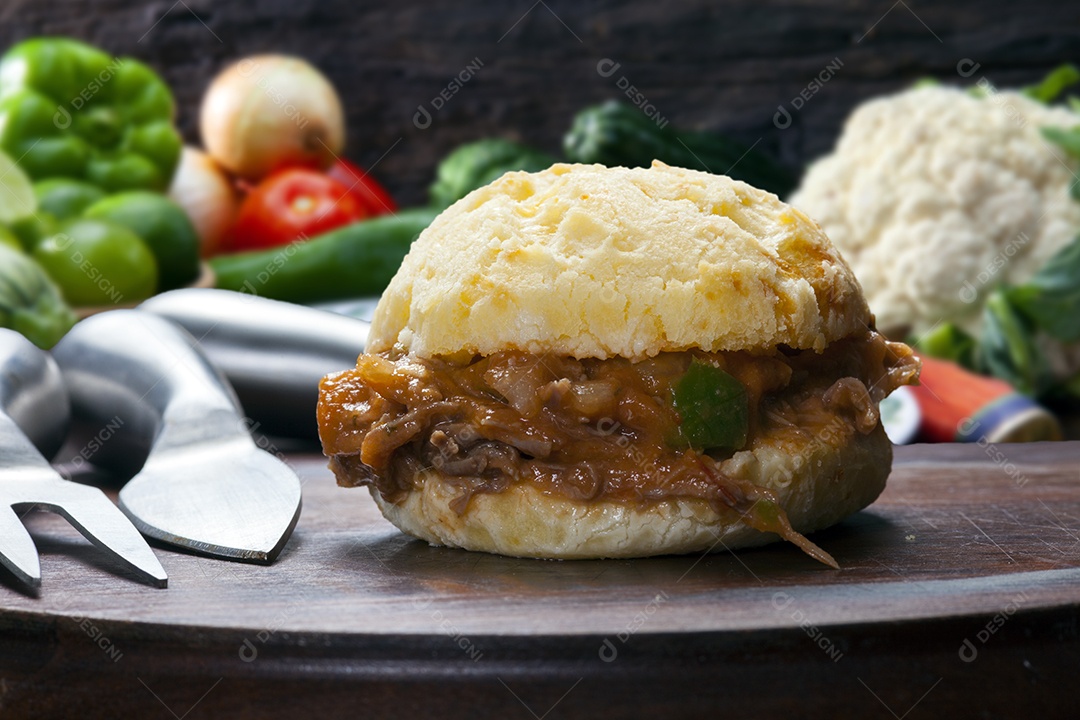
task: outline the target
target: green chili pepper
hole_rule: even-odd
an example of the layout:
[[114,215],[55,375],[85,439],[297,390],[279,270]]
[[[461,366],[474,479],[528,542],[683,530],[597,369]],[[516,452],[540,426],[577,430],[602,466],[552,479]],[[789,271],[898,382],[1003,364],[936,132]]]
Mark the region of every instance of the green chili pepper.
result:
[[685,375],[674,386],[674,406],[681,419],[680,434],[682,443],[698,450],[722,449],[737,450],[746,443],[748,431],[748,395],[744,385],[725,371],[694,359]]
[[174,125],[175,103],[167,84],[147,66],[130,58],[116,58],[85,43],[65,38],[36,38],[17,43],[0,58],[0,147],[14,158],[34,181],[58,176],[84,180],[109,192],[127,189],[166,190],[179,159],[182,141]]
[[217,287],[296,303],[312,303],[381,293],[397,271],[411,244],[439,213],[433,207],[399,210],[395,215],[382,216],[347,225],[306,241],[266,250],[219,256],[209,262],[215,273]]

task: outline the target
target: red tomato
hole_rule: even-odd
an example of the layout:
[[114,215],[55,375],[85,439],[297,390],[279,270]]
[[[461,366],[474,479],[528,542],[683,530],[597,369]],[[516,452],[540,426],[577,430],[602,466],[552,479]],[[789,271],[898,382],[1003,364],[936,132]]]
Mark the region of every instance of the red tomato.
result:
[[242,202],[229,244],[228,250],[236,252],[279,246],[301,239],[315,236],[344,225],[366,218],[370,214],[349,190],[348,186],[320,172],[308,169],[292,168],[275,173],[256,185]]
[[344,159],[340,159],[327,171],[327,175],[343,183],[350,188],[350,192],[367,208],[369,215],[374,216],[396,212],[398,207],[388,192],[368,173],[364,170]]

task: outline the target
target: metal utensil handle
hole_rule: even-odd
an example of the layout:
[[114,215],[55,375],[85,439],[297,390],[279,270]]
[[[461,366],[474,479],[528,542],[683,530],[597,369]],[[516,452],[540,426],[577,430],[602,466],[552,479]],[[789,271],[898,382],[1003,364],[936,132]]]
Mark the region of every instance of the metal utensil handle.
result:
[[237,398],[228,384],[198,349],[191,335],[163,318],[137,310],[117,310],[95,315],[77,324],[52,350],[69,392],[76,421],[85,434],[108,429],[108,442],[99,442],[91,459],[97,464],[123,473],[139,469],[153,447],[156,452],[205,440],[224,439],[233,435],[248,435]]
[[[0,413],[9,418],[46,459],[53,457],[63,443],[67,434],[71,414],[69,400],[60,371],[50,356],[14,330],[0,328]],[[0,440],[0,447],[6,447],[4,441]]]
[[315,411],[320,380],[328,373],[353,367],[366,344],[369,323],[334,313],[230,291],[210,289],[187,289],[168,292],[154,297],[142,304],[139,308],[172,320],[192,334],[212,363],[221,370],[235,390],[245,411],[265,433],[314,438],[316,434]]

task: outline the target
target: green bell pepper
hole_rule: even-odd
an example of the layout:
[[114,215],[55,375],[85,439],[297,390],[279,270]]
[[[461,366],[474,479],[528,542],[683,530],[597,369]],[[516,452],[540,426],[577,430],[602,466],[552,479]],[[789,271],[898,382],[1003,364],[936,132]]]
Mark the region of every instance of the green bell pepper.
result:
[[734,377],[721,369],[695,359],[683,377],[675,384],[673,402],[681,420],[679,431],[680,438],[673,444],[686,445],[696,450],[739,450],[747,441],[749,421],[748,395],[745,386]]
[[85,43],[65,38],[36,38],[17,43],[0,58],[0,147],[12,156],[33,180],[62,177],[84,180],[110,192],[128,189],[150,189],[162,191],[168,187],[180,156],[182,140],[174,125],[175,104],[168,86],[153,70],[132,58],[116,58]]
[[65,220],[78,217],[90,206],[106,197],[105,192],[98,187],[83,181],[66,178],[52,178],[33,184],[34,192],[38,202],[39,211],[47,213],[60,220]]

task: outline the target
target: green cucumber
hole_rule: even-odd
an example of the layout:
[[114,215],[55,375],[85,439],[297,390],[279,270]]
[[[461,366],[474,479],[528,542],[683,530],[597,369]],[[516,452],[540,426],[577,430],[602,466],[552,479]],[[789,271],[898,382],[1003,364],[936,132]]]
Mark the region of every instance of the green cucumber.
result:
[[596,163],[608,166],[647,167],[655,159],[673,166],[726,175],[783,197],[795,187],[795,175],[761,152],[716,133],[682,131],[666,125],[661,126],[636,108],[616,100],[590,107],[578,113],[564,139],[564,151],[570,161],[589,164]]
[[217,287],[297,303],[311,303],[375,295],[383,291],[396,272],[412,243],[439,213],[435,208],[416,208],[351,224],[305,241],[267,250],[220,256],[211,260],[210,264],[215,274]]
[[438,166],[436,180],[430,189],[431,204],[438,207],[447,207],[477,188],[484,186],[497,179],[507,172],[520,170],[535,172],[546,169],[556,162],[555,158],[538,150],[501,138],[487,138],[460,146],[448,155]]
[[40,348],[49,349],[75,324],[77,317],[64,301],[60,292],[41,267],[29,257],[19,251],[5,245],[0,247],[0,328],[9,328],[21,333]]

